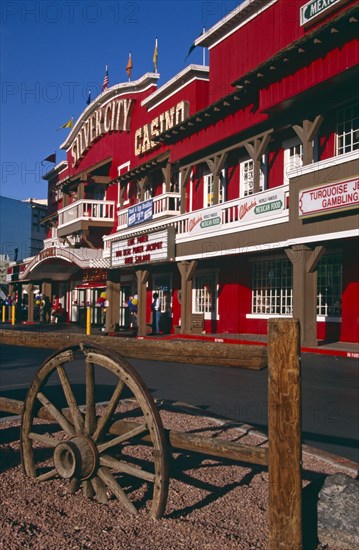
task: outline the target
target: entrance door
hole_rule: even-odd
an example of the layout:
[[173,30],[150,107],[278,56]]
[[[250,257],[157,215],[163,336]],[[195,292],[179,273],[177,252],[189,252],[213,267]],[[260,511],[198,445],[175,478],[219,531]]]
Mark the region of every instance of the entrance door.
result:
[[161,313],[160,328],[162,332],[167,334],[170,333],[172,324],[172,279],[171,275],[155,275],[153,279],[153,292],[158,292],[161,304]]

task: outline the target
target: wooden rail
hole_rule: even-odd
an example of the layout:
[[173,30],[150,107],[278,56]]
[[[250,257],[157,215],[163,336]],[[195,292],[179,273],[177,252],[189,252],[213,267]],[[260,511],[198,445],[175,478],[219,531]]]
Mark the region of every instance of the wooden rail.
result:
[[[301,458],[301,384],[300,361],[300,333],[298,320],[286,319],[270,319],[268,325],[268,362],[269,372],[268,395],[268,433],[269,449],[198,436],[183,432],[167,431],[167,439],[173,449],[187,450],[234,460],[268,466],[269,476],[269,543],[268,550],[302,550],[302,517],[301,513],[302,499]],[[0,411],[15,414],[22,414],[23,402],[0,397]],[[117,436],[127,433],[139,426],[135,422],[122,420],[111,424],[110,433]],[[37,415],[40,419],[54,420],[46,407],[41,407]],[[72,421],[70,409],[62,409],[63,415]]]

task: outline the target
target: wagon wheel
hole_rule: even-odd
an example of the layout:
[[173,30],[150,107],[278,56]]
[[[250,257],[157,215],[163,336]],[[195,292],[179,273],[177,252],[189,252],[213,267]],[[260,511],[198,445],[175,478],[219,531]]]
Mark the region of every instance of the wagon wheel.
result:
[[[161,419],[153,399],[141,378],[128,362],[116,354],[98,348],[83,345],[66,348],[56,353],[43,363],[31,384],[24,403],[21,431],[21,447],[23,466],[26,474],[40,482],[58,477],[69,481],[69,490],[72,494],[82,487],[84,495],[104,503],[115,496],[130,513],[137,513],[139,508],[145,507],[153,518],[160,518],[165,510],[168,488],[168,468],[166,447]],[[95,396],[103,402],[99,405],[95,400]]]

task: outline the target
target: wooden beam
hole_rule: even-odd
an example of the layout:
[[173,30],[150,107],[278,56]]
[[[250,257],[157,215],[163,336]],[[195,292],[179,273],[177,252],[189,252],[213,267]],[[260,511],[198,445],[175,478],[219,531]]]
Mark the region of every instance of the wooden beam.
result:
[[308,273],[313,273],[317,268],[318,264],[326,250],[325,246],[320,245],[316,247],[315,248],[312,253],[308,259],[306,264],[306,268]]
[[207,455],[248,463],[264,465],[268,465],[268,450],[264,448],[247,445],[242,445],[238,443],[200,436],[182,432],[174,431],[169,431],[168,435],[171,446],[175,449],[187,450]]

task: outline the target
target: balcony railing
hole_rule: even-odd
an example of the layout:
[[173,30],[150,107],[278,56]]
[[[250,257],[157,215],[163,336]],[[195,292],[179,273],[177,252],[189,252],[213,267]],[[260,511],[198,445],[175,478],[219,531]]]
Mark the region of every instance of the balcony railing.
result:
[[[153,198],[153,213],[152,220],[157,220],[180,214],[180,193],[168,192],[169,193],[162,194]],[[118,223],[117,230],[121,230],[128,227],[128,208],[119,211],[118,216]]]
[[[284,185],[275,188],[257,193],[244,198],[240,198],[199,210],[194,211],[155,223],[145,224],[149,232],[156,226],[156,230],[163,229],[168,226],[174,226],[176,231],[176,244],[203,238],[220,233],[221,235],[263,227],[274,224],[287,222],[289,218],[288,201],[289,185]],[[121,238],[121,229],[126,229],[127,237],[131,231],[134,235],[138,230],[143,228],[143,224],[128,229],[127,225],[119,228],[116,234],[104,239],[104,257],[109,257],[112,242]]]
[[58,221],[59,219],[58,230],[66,226],[80,221],[87,222],[103,222],[107,225],[110,223],[114,223],[115,217],[115,201],[89,200],[79,200],[63,208],[58,211]]

